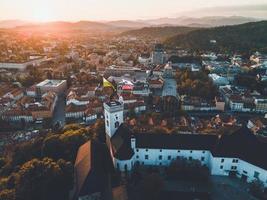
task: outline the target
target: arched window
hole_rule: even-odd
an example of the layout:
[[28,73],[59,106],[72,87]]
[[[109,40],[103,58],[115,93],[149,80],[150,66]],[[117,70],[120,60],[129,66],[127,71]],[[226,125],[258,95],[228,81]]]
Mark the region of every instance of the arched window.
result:
[[115,123],[115,128],[118,128],[119,126],[119,122],[117,120]]

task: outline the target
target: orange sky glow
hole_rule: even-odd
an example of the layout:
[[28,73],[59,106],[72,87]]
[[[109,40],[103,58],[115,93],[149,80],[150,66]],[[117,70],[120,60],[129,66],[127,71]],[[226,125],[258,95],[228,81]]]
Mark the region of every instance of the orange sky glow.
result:
[[[163,17],[175,17],[190,14],[194,14],[193,10],[197,10],[209,7],[232,6],[243,6],[260,5],[267,4],[266,0],[223,0],[225,1],[217,0],[164,0],[166,1],[158,0],[84,0],[0,0],[0,19],[16,19],[38,21],[42,22],[47,21],[63,20],[66,21],[91,20],[107,20],[130,19],[143,19]],[[266,5],[266,10],[262,10],[259,6],[259,13],[266,13],[267,9]],[[202,15],[209,14],[203,11]],[[238,12],[233,15],[241,15]]]

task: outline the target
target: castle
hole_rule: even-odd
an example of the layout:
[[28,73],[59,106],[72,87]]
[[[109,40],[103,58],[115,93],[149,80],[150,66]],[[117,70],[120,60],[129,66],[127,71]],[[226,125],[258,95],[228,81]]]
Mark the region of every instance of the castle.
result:
[[234,133],[229,135],[224,135],[220,137],[216,135],[184,134],[173,135],[140,133],[133,133],[123,124],[124,120],[123,115],[123,104],[118,101],[111,101],[104,104],[105,125],[107,142],[113,161],[115,168],[121,171],[131,171],[136,163],[143,165],[162,166],[168,166],[174,159],[185,158],[189,160],[199,160],[201,164],[208,167],[212,175],[233,176],[241,178],[242,180],[250,182],[256,179],[262,181],[267,187],[267,159],[265,155],[267,151],[267,144],[261,141],[244,126]]

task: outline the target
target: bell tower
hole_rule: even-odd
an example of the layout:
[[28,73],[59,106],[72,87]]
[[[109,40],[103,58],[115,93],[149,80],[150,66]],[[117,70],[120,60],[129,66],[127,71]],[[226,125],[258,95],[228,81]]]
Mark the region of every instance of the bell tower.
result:
[[124,107],[122,103],[118,101],[110,101],[104,104],[105,126],[106,134],[107,138],[111,138],[119,127],[123,122],[124,121],[123,116],[123,109]]

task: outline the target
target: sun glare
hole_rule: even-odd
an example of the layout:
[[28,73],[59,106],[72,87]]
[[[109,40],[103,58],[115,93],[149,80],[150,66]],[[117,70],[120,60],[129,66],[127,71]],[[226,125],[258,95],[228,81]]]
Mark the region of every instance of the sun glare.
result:
[[45,22],[54,20],[54,16],[52,7],[51,6],[48,2],[42,1],[43,2],[37,1],[35,5],[33,5],[33,20],[40,22]]

